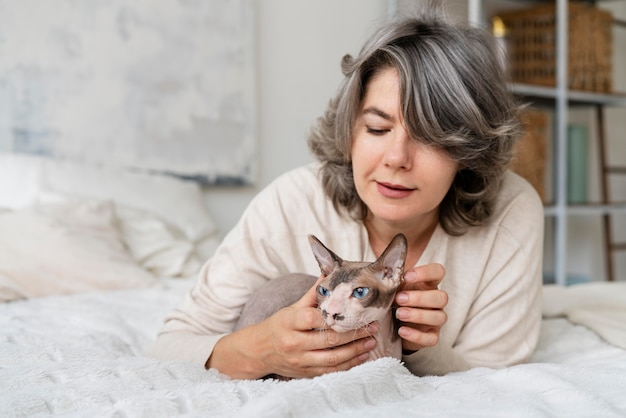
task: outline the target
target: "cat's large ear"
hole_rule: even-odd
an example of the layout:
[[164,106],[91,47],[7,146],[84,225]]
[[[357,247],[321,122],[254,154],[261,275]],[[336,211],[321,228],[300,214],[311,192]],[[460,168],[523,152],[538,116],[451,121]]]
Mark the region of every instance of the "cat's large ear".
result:
[[401,282],[407,254],[407,242],[406,237],[402,234],[397,234],[391,241],[379,258],[370,266],[374,268],[376,277],[380,279],[388,279],[394,282]]
[[318,263],[322,273],[325,276],[329,275],[335,268],[341,266],[343,260],[338,256],[326,247],[319,239],[312,235],[308,235],[308,239],[314,255]]

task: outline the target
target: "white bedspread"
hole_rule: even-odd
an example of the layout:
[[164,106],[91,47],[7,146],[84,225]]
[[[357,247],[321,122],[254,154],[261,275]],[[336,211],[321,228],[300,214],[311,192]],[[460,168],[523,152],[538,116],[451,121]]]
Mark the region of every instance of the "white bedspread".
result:
[[607,341],[626,350],[626,282],[593,282],[574,286],[559,286],[553,285],[544,287],[544,302],[543,313],[544,317],[565,317],[573,323],[583,325],[591,329]]
[[191,364],[159,361],[144,356],[143,352],[152,342],[161,325],[164,314],[179,302],[188,282],[170,280],[165,287],[49,297],[0,305],[0,417],[60,415],[71,417],[119,416],[136,417],[206,416],[269,417],[296,416],[379,417],[405,416],[488,417],[539,417],[552,416],[575,417],[626,417],[626,351],[607,343],[589,329],[560,318],[544,320],[540,344],[532,363],[498,370],[480,368],[441,377],[414,377],[397,360],[381,359],[344,372],[326,375],[319,378],[286,382],[233,380]]

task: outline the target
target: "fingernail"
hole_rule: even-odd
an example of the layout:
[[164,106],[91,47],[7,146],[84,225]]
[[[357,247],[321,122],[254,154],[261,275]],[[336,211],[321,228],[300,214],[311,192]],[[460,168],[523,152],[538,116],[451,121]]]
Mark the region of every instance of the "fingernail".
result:
[[398,335],[403,338],[405,338],[410,337],[412,333],[412,329],[409,327],[403,326],[398,329]]
[[366,350],[370,350],[376,347],[376,340],[372,338],[372,339],[367,340],[364,345],[364,347]]
[[396,310],[396,318],[402,320],[404,320],[409,319],[410,315],[410,313],[408,309],[400,308]]
[[402,304],[408,302],[408,296],[406,293],[402,292],[401,292],[396,295],[396,299],[397,303]]
[[358,355],[358,360],[362,362],[367,361],[369,358],[369,353],[364,353],[359,356]]
[[404,277],[405,281],[409,282],[413,282],[416,281],[417,277],[417,274],[412,270],[408,272],[404,275]]

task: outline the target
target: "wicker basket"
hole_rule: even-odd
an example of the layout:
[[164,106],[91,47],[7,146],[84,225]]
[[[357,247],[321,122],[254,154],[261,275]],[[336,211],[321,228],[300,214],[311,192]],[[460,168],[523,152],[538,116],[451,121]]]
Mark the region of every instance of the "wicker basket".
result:
[[547,145],[546,136],[548,121],[547,115],[543,112],[528,107],[521,116],[524,129],[524,133],[516,144],[510,169],[525,178],[536,190],[545,204],[547,199],[545,188],[545,183],[547,152]]
[[[556,5],[552,3],[498,14],[506,28],[507,50],[512,81],[516,82],[546,86],[556,86]],[[586,4],[568,3],[568,56],[569,60],[568,77],[569,89],[598,92],[610,92],[612,88],[612,25],[613,21],[611,13]]]

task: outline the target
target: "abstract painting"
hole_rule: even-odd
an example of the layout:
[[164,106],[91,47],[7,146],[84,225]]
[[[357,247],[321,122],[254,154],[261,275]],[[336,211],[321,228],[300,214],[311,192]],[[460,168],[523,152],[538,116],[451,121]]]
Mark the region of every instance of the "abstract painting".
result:
[[94,165],[116,165],[138,170],[162,172],[198,180],[206,184],[251,184],[255,178],[257,151],[256,143],[254,7],[251,0],[0,0],[0,152],[36,154]]

